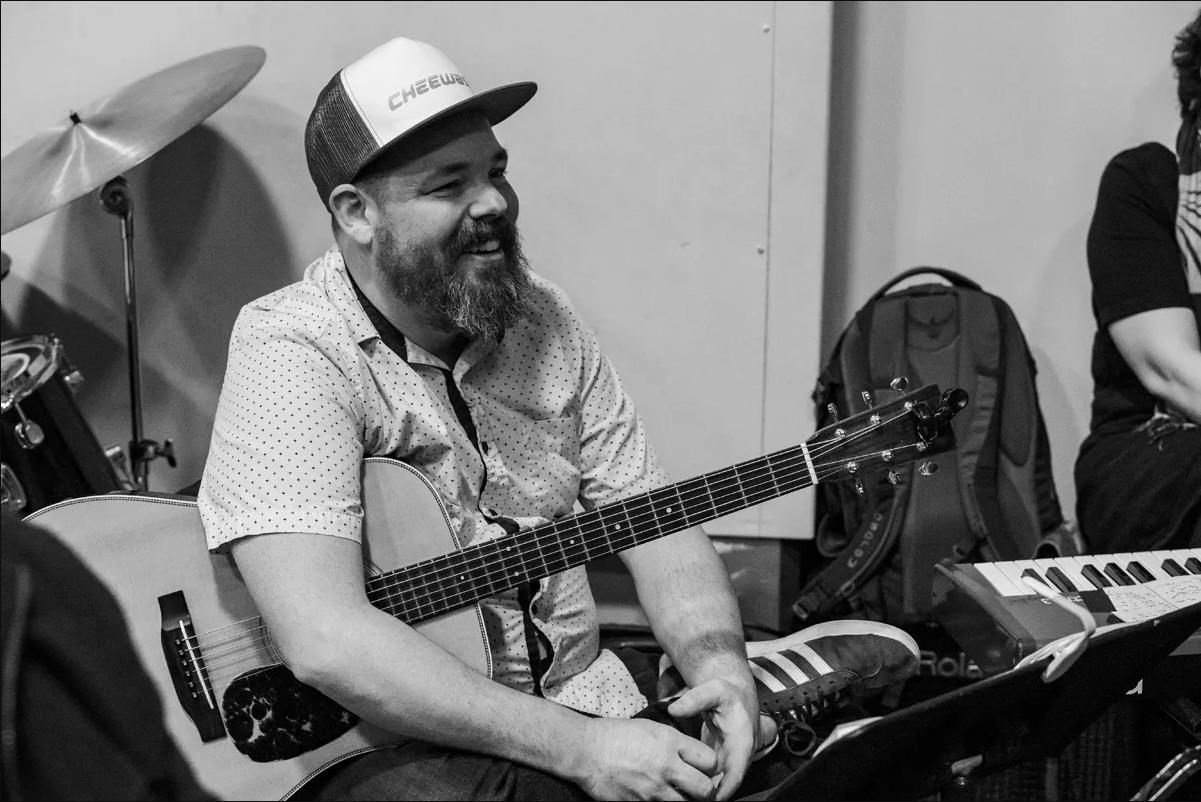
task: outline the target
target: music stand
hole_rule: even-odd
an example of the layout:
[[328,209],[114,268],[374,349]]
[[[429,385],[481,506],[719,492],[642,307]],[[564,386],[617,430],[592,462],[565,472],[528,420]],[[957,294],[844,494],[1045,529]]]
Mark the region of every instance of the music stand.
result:
[[1094,635],[1087,649],[1064,676],[1048,684],[1041,679],[1047,661],[1007,671],[880,718],[831,743],[770,793],[768,799],[807,800],[886,800],[917,799],[951,791],[972,775],[983,776],[1028,760],[1057,756],[1112,704],[1124,697],[1144,676],[1201,627],[1201,604],[1192,605],[1154,619]]

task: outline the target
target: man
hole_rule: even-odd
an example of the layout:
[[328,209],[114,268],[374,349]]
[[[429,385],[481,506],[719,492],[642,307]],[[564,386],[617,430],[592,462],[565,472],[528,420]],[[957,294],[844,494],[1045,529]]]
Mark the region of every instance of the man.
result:
[[1119,152],[1104,169],[1088,237],[1088,260],[1097,325],[1092,354],[1094,389],[1090,434],[1083,443],[1075,467],[1080,529],[1094,552],[1107,553],[1201,546],[1201,349],[1198,333],[1201,321],[1201,143],[1197,129],[1201,110],[1201,18],[1199,14],[1177,37],[1173,57],[1182,120],[1174,153],[1157,142]]
[[[306,156],[321,202],[330,213],[336,245],[308,268],[302,281],[246,306],[237,323],[199,502],[211,549],[229,548],[285,660],[297,677],[372,723],[413,739],[402,747],[361,757],[324,780],[319,794],[332,798],[731,798],[743,781],[753,754],[773,745],[777,724],[760,709],[731,583],[705,534],[694,528],[622,552],[653,631],[688,688],[667,709],[648,703],[658,674],[599,648],[595,605],[581,566],[483,600],[484,626],[494,654],[493,679],[471,670],[434,641],[368,603],[363,578],[361,467],[364,456],[391,455],[421,472],[436,489],[460,544],[480,543],[570,513],[577,500],[588,510],[667,483],[637,413],[590,331],[559,289],[527,269],[517,234],[518,199],[506,176],[507,156],[491,129],[534,96],[534,83],[513,84],[475,95],[447,56],[425,43],[396,38],[343,69],[322,90],[305,131]],[[892,628],[846,627],[788,641],[824,673],[847,669],[877,690],[916,668],[917,646]],[[698,739],[669,724],[673,718],[705,721]]]

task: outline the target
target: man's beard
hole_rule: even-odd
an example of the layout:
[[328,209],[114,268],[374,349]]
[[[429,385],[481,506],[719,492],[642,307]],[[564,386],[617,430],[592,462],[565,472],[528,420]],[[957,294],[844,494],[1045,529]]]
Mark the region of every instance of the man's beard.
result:
[[[467,219],[451,240],[441,247],[428,242],[401,248],[394,227],[384,225],[375,231],[373,262],[389,289],[405,304],[419,311],[426,323],[441,331],[476,338],[500,339],[505,330],[516,324],[528,312],[532,287],[517,228],[507,216],[487,223]],[[497,240],[505,257],[499,263],[481,270],[470,270],[455,263],[468,249],[493,239]]]

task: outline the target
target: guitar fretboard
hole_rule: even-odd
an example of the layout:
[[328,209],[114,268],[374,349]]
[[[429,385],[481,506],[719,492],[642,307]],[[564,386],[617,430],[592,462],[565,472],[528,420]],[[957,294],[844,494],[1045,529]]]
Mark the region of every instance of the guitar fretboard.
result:
[[435,617],[520,585],[665,536],[812,485],[802,446],[777,452],[504,537],[490,540],[373,578],[366,583],[369,596],[378,607],[411,624]]

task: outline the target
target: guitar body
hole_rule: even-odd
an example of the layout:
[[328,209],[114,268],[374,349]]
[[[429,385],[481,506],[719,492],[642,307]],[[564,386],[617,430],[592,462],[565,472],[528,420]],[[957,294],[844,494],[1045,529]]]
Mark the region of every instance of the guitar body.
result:
[[[229,556],[209,554],[196,502],[180,496],[146,494],[93,496],[65,501],[37,511],[24,520],[55,532],[108,586],[123,610],[137,653],[160,693],[169,732],[204,786],[225,799],[273,799],[289,797],[318,772],[346,758],[399,742],[400,737],[369,725],[322,694],[296,680],[279,658],[253,601]],[[491,677],[492,662],[478,600],[692,526],[819,482],[844,480],[956,447],[949,420],[968,400],[961,389],[938,396],[937,386],[930,385],[818,431],[804,444],[495,539],[464,546],[458,542],[436,490],[418,471],[385,457],[365,459],[362,478],[364,583],[373,605],[403,621],[477,671]]]
[[[401,738],[362,721],[290,676],[264,631],[255,604],[229,556],[209,554],[195,500],[180,496],[115,494],[68,500],[37,511],[24,520],[55,533],[104,581],[122,608],[137,654],[159,691],[169,732],[204,787],[225,799],[285,799],[319,771],[351,756],[399,742]],[[393,459],[366,459],[363,474],[365,576],[395,569],[460,549],[447,515],[432,486],[416,471]],[[179,683],[164,652],[163,628],[175,624],[177,601],[182,599],[196,637],[196,660],[190,652],[181,661],[185,668],[202,666],[211,690],[190,700],[211,715],[217,709],[224,734],[206,741],[176,692]],[[474,604],[415,625],[418,631],[481,673],[491,675],[491,658],[478,605]]]

